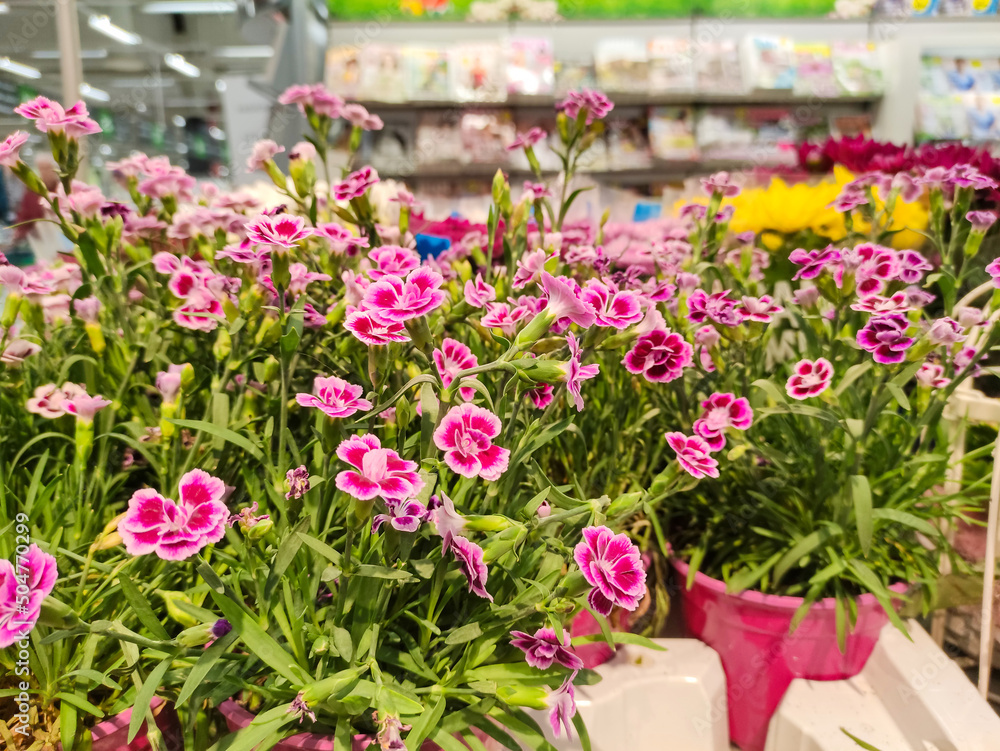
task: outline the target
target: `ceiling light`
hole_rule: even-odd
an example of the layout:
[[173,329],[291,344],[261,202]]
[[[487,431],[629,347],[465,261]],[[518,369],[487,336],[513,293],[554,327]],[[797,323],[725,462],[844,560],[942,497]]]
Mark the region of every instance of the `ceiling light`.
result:
[[87,99],[100,102],[109,102],[111,97],[108,92],[98,88],[93,87],[86,83],[81,83],[79,89],[80,95]]
[[215,53],[215,57],[233,59],[269,58],[274,55],[274,48],[268,45],[243,45],[239,46],[228,46],[218,48]]
[[225,132],[221,129],[216,126],[210,126],[208,130],[208,134],[215,140],[225,140]]
[[143,77],[133,77],[117,78],[110,81],[111,86],[117,88],[145,89],[154,88],[169,88],[174,86],[177,80],[173,77],[166,77],[159,75],[150,74],[149,76]]
[[201,73],[199,68],[186,60],[183,56],[175,53],[168,53],[164,55],[164,61],[167,66],[186,76],[193,78],[199,77]]
[[31,79],[37,79],[41,77],[41,72],[37,69],[33,67],[16,62],[7,57],[0,57],[0,69],[16,75]]
[[110,38],[127,45],[139,45],[142,41],[141,36],[122,28],[111,22],[110,18],[106,15],[98,15],[94,14],[89,16],[88,21],[88,25],[93,29],[101,33]]
[[160,0],[156,2],[150,2],[144,5],[143,12],[147,14],[224,14],[237,12],[237,0]]
[[10,9],[8,3],[4,2],[0,2],[0,14],[8,13]]
[[226,82],[222,79],[217,79],[215,82],[215,87],[218,92],[222,92],[226,91],[227,87]]
[[172,121],[175,126],[179,128],[185,127],[186,123],[186,119],[181,115],[177,114],[172,117]]
[[[41,60],[60,59],[62,53],[58,50],[37,50],[32,52],[32,58]],[[80,54],[82,59],[104,59],[108,57],[108,50],[104,49],[93,49],[89,50],[82,50]]]

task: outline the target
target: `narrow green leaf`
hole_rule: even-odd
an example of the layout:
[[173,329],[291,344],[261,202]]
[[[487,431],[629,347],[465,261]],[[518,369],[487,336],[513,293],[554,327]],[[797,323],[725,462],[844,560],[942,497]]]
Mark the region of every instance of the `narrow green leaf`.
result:
[[123,594],[139,620],[157,639],[168,641],[171,637],[155,615],[150,603],[123,570],[119,574],[119,583]]
[[297,532],[297,534],[306,545],[339,567],[342,559],[342,554],[323,542],[302,532]]
[[873,510],[873,517],[877,519],[889,521],[907,526],[930,537],[934,537],[939,532],[929,522],[914,515],[897,509],[889,508],[877,508]]
[[62,701],[72,705],[76,708],[81,709],[98,718],[102,718],[106,715],[100,708],[89,701],[85,698],[68,692],[59,692],[54,696]]
[[482,635],[482,630],[478,622],[473,622],[459,627],[451,632],[445,639],[445,644],[449,645],[453,645],[466,643],[475,639]]
[[128,734],[127,738],[129,743],[133,741],[146,717],[146,712],[163,678],[173,659],[173,654],[166,659],[162,660],[151,672],[139,688],[133,705],[133,709],[128,728]]
[[76,708],[72,703],[66,700],[64,694],[57,694],[57,698],[63,698],[63,703],[60,707],[59,717],[60,729],[60,738],[62,751],[73,751],[76,747],[75,741],[77,733],[78,715]]
[[873,532],[873,514],[871,493],[868,478],[862,475],[851,475],[851,490],[859,539],[863,554],[867,557],[871,548]]
[[885,385],[887,389],[901,408],[906,411],[910,411],[911,408],[908,399],[900,387],[894,383],[889,382]]
[[576,713],[572,718],[572,722],[577,732],[583,751],[591,751],[591,743],[585,722],[580,714]]
[[264,593],[265,602],[269,602],[280,579],[294,559],[304,541],[300,533],[308,529],[311,523],[311,517],[305,516],[280,544],[265,584]]
[[421,745],[433,729],[437,728],[446,707],[446,698],[438,695],[413,724],[406,738],[407,751],[419,751]]
[[178,706],[182,706],[202,683],[209,672],[219,659],[239,637],[235,631],[231,631],[211,644],[198,659],[189,672],[175,703]]
[[776,584],[787,572],[793,566],[803,557],[822,545],[832,536],[829,528],[821,528],[804,537],[787,552],[781,558],[774,567],[774,580]]
[[250,441],[247,437],[232,430],[207,421],[178,419],[169,419],[168,421],[180,427],[195,431],[202,431],[214,436],[220,437],[238,447],[243,449],[259,462],[263,462],[264,458],[260,448]]
[[[612,635],[615,644],[630,644],[644,647],[656,651],[667,651],[667,649],[648,638],[639,634],[624,632],[613,632]],[[603,641],[603,636],[599,634],[592,634],[572,638],[571,642],[573,646]]]
[[878,748],[856,737],[846,730],[845,728],[841,727],[841,731],[859,746],[866,751],[881,751]]
[[416,577],[408,571],[369,564],[364,564],[357,567],[353,572],[355,576],[362,577],[383,579],[401,581],[417,581]]

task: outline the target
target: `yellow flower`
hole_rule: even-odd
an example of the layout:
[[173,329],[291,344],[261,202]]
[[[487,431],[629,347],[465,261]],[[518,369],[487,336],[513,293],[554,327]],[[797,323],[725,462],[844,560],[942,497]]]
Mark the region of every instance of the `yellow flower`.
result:
[[[782,237],[808,230],[833,242],[841,241],[847,233],[843,215],[830,206],[846,184],[853,180],[855,175],[837,165],[833,175],[817,182],[800,182],[791,185],[779,177],[773,177],[766,187],[745,188],[737,197],[724,200],[723,205],[732,205],[735,211],[729,227],[736,233],[751,231],[761,236],[761,245],[770,250],[776,250],[784,245]],[[902,230],[892,237],[892,246],[898,248],[917,248],[924,239],[915,230],[924,230],[928,222],[928,211],[922,203],[907,203],[897,199],[890,230]],[[871,227],[856,214],[854,224],[858,231],[867,232]],[[876,209],[880,211],[885,207],[876,192]],[[708,199],[704,197],[693,198],[695,203],[706,204]],[[687,201],[678,201],[674,208],[676,213]]]

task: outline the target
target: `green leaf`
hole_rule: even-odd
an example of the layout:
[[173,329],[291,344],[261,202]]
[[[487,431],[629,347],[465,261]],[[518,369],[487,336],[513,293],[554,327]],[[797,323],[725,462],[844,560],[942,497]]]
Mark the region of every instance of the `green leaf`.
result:
[[851,490],[859,539],[863,553],[867,557],[871,548],[873,532],[873,515],[871,491],[868,478],[862,475],[851,475]]
[[358,565],[352,574],[359,577],[375,578],[409,582],[418,580],[413,574],[404,570],[368,564]]
[[77,733],[78,715],[75,706],[70,702],[65,701],[60,707],[59,719],[60,727],[60,735],[62,751],[73,751],[76,747],[75,742]]
[[148,708],[166,672],[173,660],[173,654],[166,659],[162,660],[150,673],[137,691],[133,709],[128,728],[128,743],[132,742],[136,736],[143,722],[146,718],[146,713],[140,708]]
[[841,727],[841,731],[852,740],[860,747],[866,751],[881,751],[878,748],[856,737],[846,730],[845,728]]
[[431,738],[444,751],[470,751],[467,747],[450,733],[445,731],[440,727],[436,728]]
[[893,606],[892,600],[894,596],[884,585],[869,567],[862,561],[858,559],[851,559],[850,564],[862,585],[877,598],[893,624],[904,634],[909,638],[908,630]]
[[335,627],[333,631],[333,638],[334,646],[337,650],[340,656],[346,661],[350,662],[353,658],[354,648],[350,633],[348,630],[342,627]]
[[294,559],[304,541],[300,534],[309,528],[311,521],[311,517],[305,516],[280,544],[264,587],[264,600],[269,602],[280,579]]
[[119,574],[119,583],[123,594],[139,620],[158,640],[168,641],[171,637],[155,615],[151,605],[135,584],[131,580],[123,570]]
[[763,576],[773,567],[782,556],[782,553],[778,552],[773,555],[765,561],[751,568],[744,568],[727,580],[726,585],[726,590],[728,594],[736,594],[758,583]]
[[271,667],[294,686],[299,686],[311,680],[290,654],[262,628],[250,614],[225,594],[219,593],[210,588],[210,594],[224,615],[230,622],[235,632],[241,636],[249,651]]
[[433,729],[437,728],[446,707],[446,700],[444,696],[438,696],[419,717],[413,724],[405,740],[407,751],[419,751],[421,745]]
[[466,643],[475,639],[482,635],[482,630],[478,622],[472,622],[464,625],[452,631],[445,639],[445,644],[449,645],[453,645]]
[[842,655],[846,652],[846,632],[847,628],[846,619],[846,610],[843,597],[838,595],[835,599],[835,618],[838,648]]
[[830,539],[832,533],[829,528],[824,527],[815,531],[799,540],[788,552],[784,554],[774,567],[774,582],[777,583],[787,572],[793,566],[802,558],[807,555]]
[[872,513],[875,519],[886,520],[907,526],[929,537],[934,537],[938,532],[931,523],[914,515],[897,509],[887,508],[875,508]]
[[235,631],[231,631],[211,644],[200,656],[189,672],[187,677],[175,702],[176,706],[182,706],[201,684],[211,669],[221,657],[239,637]]
[[98,718],[102,718],[106,715],[99,707],[93,704],[85,698],[68,692],[59,692],[54,696],[62,701],[72,705],[77,708],[81,709]]
[[263,463],[264,458],[260,448],[253,444],[247,437],[232,430],[207,421],[178,419],[169,419],[168,421],[180,427],[195,431],[202,431],[211,435],[221,437],[226,441],[246,451],[254,458]]
[[317,539],[302,532],[297,532],[297,534],[306,545],[339,567],[341,563],[342,557],[341,553],[337,551],[325,543]]
[[[667,651],[666,648],[660,645],[648,638],[639,634],[624,632],[612,632],[612,637],[615,644],[630,644],[644,647],[656,651]],[[571,641],[573,646],[597,642],[604,641],[604,637],[598,633],[589,635],[574,637]]]
[[288,712],[291,704],[284,704],[257,716],[250,724],[233,735],[226,736],[213,746],[209,751],[260,751],[265,748],[270,748],[275,744],[266,742],[277,734],[284,725],[292,721],[295,715]]
[[886,387],[897,403],[903,410],[908,411],[911,409],[910,404],[905,394],[899,386],[892,382],[887,382]]
[[865,362],[851,366],[844,374],[840,381],[834,390],[834,394],[838,397],[843,394],[850,385],[873,367],[873,360],[866,360]]
[[402,687],[391,688],[387,685],[383,685],[376,695],[376,702],[394,714],[408,716],[416,716],[424,712],[424,706],[418,701],[402,692]]
[[769,398],[779,404],[787,404],[785,393],[779,389],[777,385],[768,379],[759,379],[750,384],[759,388],[765,392]]
[[575,713],[572,719],[573,726],[577,731],[583,751],[591,751],[591,743],[585,723],[582,717],[579,713]]

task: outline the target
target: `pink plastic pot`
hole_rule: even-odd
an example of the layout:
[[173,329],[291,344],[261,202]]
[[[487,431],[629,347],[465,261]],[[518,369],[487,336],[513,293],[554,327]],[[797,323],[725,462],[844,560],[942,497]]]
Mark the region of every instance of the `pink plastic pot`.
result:
[[[603,641],[599,641],[574,647],[574,652],[583,660],[585,669],[593,669],[609,661],[615,654],[616,650]],[[588,611],[584,610],[575,617],[570,626],[570,636],[574,637],[601,634],[601,629],[599,623]],[[630,630],[633,615],[627,611],[615,610],[610,617],[610,625],[613,632],[626,632]]]
[[[96,725],[92,730],[92,751],[148,751],[151,747],[146,734],[147,726],[144,721],[138,733],[131,743],[127,742],[129,725],[133,709],[128,709]],[[163,736],[167,749],[181,749],[183,745],[182,734],[178,718],[172,704],[165,702],[161,697],[154,697],[150,704],[158,728]]]
[[[682,616],[687,633],[714,648],[720,656],[727,681],[730,740],[745,751],[760,751],[764,749],[769,721],[793,679],[841,680],[858,674],[869,659],[888,616],[872,594],[857,597],[858,622],[846,637],[846,652],[840,653],[837,642],[834,597],[816,602],[794,632],[789,633],[793,616],[803,598],[771,595],[748,591],[735,595],[727,594],[725,583],[698,572],[690,590],[684,586],[689,569],[686,563],[676,560],[671,562],[680,577]],[[907,586],[901,584],[892,586],[894,592],[904,592]]]

